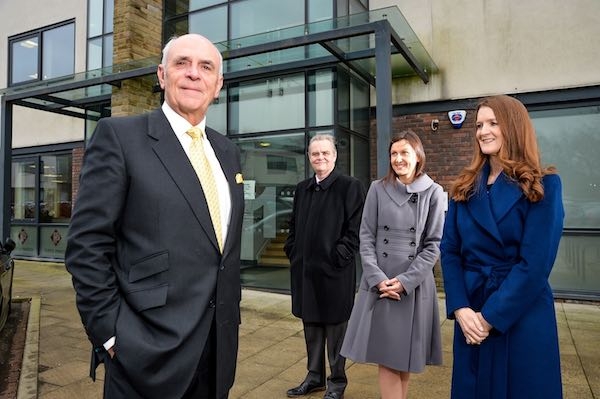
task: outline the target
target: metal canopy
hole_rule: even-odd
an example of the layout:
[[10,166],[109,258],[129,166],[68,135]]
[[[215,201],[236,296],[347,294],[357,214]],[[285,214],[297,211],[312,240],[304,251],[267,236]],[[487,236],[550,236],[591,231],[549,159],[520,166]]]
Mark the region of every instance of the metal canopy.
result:
[[[438,72],[437,67],[397,7],[391,7],[274,31],[215,44],[223,55],[225,84],[246,79],[298,70],[305,68],[332,65],[341,62],[376,89],[376,108],[378,153],[386,153],[392,126],[392,103],[391,82],[392,78],[417,76],[427,84],[430,74]],[[156,83],[156,69],[160,60],[157,56],[100,69],[0,90],[1,112],[0,162],[4,167],[0,177],[0,185],[5,189],[0,199],[2,237],[9,237],[12,124],[12,107],[16,105],[75,117],[96,119],[110,111],[110,100],[113,86],[119,87],[123,80],[146,77]],[[381,175],[387,170],[387,158],[378,157],[378,171]],[[107,112],[97,112],[100,104]]]

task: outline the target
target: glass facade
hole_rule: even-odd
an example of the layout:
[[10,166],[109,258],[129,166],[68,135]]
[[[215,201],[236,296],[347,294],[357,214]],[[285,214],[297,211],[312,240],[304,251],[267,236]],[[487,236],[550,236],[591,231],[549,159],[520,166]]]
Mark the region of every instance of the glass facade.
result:
[[[337,167],[346,173],[359,176],[367,187],[369,172],[369,85],[342,66],[317,69],[305,68],[299,72],[252,77],[227,82],[217,102],[213,104],[208,114],[208,125],[229,136],[241,149],[246,201],[242,239],[243,285],[284,291],[289,289],[289,262],[283,251],[283,244],[288,235],[295,185],[312,174],[307,158],[307,144],[311,136],[318,133],[335,134],[338,145]],[[281,39],[279,29],[301,27],[307,23],[330,20],[334,17],[367,10],[367,2],[328,0],[242,0],[234,1],[188,1],[166,2],[165,38],[190,32],[203,34],[216,43],[267,33],[269,42]],[[225,71],[245,69],[245,62],[263,66],[325,54],[323,49],[300,47],[226,61]]]
[[75,22],[66,22],[15,37],[9,38],[10,63],[9,76],[9,86],[35,81],[46,80],[73,74],[75,65]]
[[11,236],[17,245],[13,252],[14,256],[23,256],[37,258],[62,259],[64,255],[66,234],[71,215],[72,199],[72,155],[68,154],[49,154],[21,157],[14,157],[12,164],[11,194]]
[[563,292],[600,295],[600,158],[596,155],[600,145],[600,106],[590,106],[530,112],[533,118],[544,163],[555,165],[562,180],[565,211],[564,233],[560,244],[558,256],[550,280],[554,290]]

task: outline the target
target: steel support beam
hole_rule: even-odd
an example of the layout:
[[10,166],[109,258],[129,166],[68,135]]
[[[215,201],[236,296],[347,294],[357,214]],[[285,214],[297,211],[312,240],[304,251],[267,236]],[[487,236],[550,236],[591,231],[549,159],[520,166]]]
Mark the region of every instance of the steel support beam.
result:
[[378,28],[375,32],[376,90],[376,113],[377,151],[376,155],[377,163],[377,177],[382,177],[387,173],[389,165],[389,160],[388,147],[392,130],[392,118],[393,114],[391,85],[392,81],[390,31],[389,23],[385,24],[379,24]]

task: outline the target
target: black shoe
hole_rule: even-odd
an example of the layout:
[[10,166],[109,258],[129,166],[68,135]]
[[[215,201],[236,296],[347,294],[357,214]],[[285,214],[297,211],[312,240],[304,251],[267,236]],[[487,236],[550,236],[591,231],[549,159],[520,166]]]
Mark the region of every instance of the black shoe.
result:
[[305,381],[298,386],[287,391],[287,396],[291,398],[296,397],[303,396],[313,392],[325,390],[325,385],[316,383],[311,383]]
[[324,399],[343,399],[343,393],[335,392],[326,392],[323,398]]

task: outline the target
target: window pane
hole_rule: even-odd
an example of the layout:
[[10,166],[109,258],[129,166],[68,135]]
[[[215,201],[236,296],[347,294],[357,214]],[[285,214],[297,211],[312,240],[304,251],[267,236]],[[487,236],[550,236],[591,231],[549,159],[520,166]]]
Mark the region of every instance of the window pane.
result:
[[40,256],[50,258],[60,259],[64,258],[66,247],[68,228],[67,226],[40,226]]
[[25,160],[23,161],[16,161],[12,162],[12,171],[11,186],[12,190],[11,209],[11,220],[26,220],[35,221],[36,199],[36,184],[37,168],[35,160]]
[[308,0],[308,22],[314,22],[321,21],[333,18],[333,0]]
[[103,67],[112,66],[113,64],[113,36],[111,33],[110,35],[106,35],[104,38],[103,45]]
[[531,112],[537,134],[543,163],[555,165],[561,178],[563,187],[563,202],[566,214],[564,223],[565,229],[586,229],[587,232],[570,232],[563,235],[550,280],[553,289],[574,292],[591,292],[598,295],[600,284],[600,236],[597,235],[600,230],[600,158],[596,155],[600,144],[600,107],[595,106]]
[[334,114],[334,94],[333,73],[330,69],[323,71],[317,71],[309,75],[308,96],[309,124],[311,127],[316,126],[329,125],[333,124]]
[[43,40],[42,69],[43,79],[49,79],[62,76],[69,75],[74,73],[74,24],[70,24],[43,32]]
[[362,80],[352,75],[350,80],[351,88],[351,107],[350,113],[351,122],[350,120],[351,130],[364,134],[366,137],[369,133],[369,129],[370,123],[369,112],[370,94],[369,85]]
[[362,182],[365,188],[369,188],[371,179],[370,180],[369,148],[369,144],[367,140],[352,134],[351,139],[351,150],[352,154],[351,165],[351,174]]
[[245,188],[245,213],[242,240],[242,260],[256,264],[267,266],[290,266],[281,246],[278,250],[273,249],[273,255],[267,258],[264,249],[277,240],[286,237],[289,232],[289,219],[292,208],[295,185],[305,178],[305,168],[306,154],[304,133],[295,133],[282,135],[268,135],[255,138],[240,139],[233,138],[234,142],[240,147]]
[[305,123],[304,87],[305,87],[303,74],[289,76],[245,83],[230,88],[230,120],[229,133],[233,134],[272,131],[284,129],[303,128]]
[[38,52],[39,38],[36,36],[32,36],[12,43],[11,48],[12,49],[11,56],[11,76],[10,83],[14,84],[38,79]]
[[209,108],[207,114],[207,125],[220,133],[224,135],[227,133],[227,89],[223,88],[219,95],[218,101],[215,101]]
[[34,257],[38,255],[37,250],[37,226],[27,225],[16,225],[12,224],[10,231],[11,238],[16,242],[16,246],[12,254],[14,256],[29,256]]
[[88,0],[89,7],[88,10],[88,37],[93,37],[98,36],[102,34],[103,20],[102,21],[103,11],[103,0]]
[[227,1],[224,0],[190,0],[189,11],[195,10],[199,10],[198,9],[217,4],[222,3]]
[[231,4],[231,37],[232,39],[275,30],[287,27],[296,26],[304,24],[304,1],[292,0],[253,0],[236,2]]
[[214,43],[215,43],[227,40],[227,6],[223,6],[201,12],[197,12],[189,15],[189,33],[198,33],[206,37]]
[[90,70],[98,69],[102,67],[102,38],[93,39],[88,41],[88,54],[87,52],[88,60],[88,64],[87,69]]
[[69,222],[71,214],[71,155],[60,155],[58,156],[41,156],[41,162],[42,168],[40,176],[40,223],[46,223]]
[[104,30],[104,34],[113,32],[114,9],[114,0],[105,0],[104,5],[105,8],[104,13],[104,26],[103,24]]
[[[584,107],[558,110],[536,111],[531,113],[538,137],[542,160],[546,164],[552,164],[556,166],[561,177],[563,188],[563,195],[566,214],[565,223],[565,228],[593,228],[600,229],[600,158],[597,153],[600,146],[600,107]],[[565,139],[569,144],[569,150],[565,152]]]

